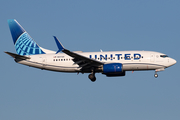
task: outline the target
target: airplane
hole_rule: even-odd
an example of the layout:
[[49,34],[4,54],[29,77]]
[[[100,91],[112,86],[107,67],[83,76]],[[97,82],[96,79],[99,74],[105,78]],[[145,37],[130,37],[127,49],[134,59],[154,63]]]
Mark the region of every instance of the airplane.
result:
[[158,76],[157,72],[162,71],[171,66],[176,64],[176,60],[167,56],[167,55],[159,52],[149,51],[111,51],[105,52],[101,50],[100,52],[89,52],[75,51],[71,51],[65,48],[57,38],[56,36],[53,36],[58,48],[57,52],[40,47],[18,22],[14,19],[8,19],[8,23],[17,54],[9,52],[4,52],[14,58],[15,62],[32,67],[38,68],[43,70],[47,70],[60,72],[79,73],[90,73],[88,77],[92,82],[96,81],[95,73],[102,73],[108,77],[125,76],[126,71],[138,71],[151,70],[155,70],[154,78],[157,78]]

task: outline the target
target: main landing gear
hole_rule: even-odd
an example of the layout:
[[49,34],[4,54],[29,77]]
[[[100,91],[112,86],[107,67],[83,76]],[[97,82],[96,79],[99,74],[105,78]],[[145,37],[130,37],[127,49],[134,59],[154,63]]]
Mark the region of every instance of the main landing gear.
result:
[[96,80],[95,73],[93,69],[91,73],[92,74],[89,74],[88,78],[93,82],[97,81]]
[[89,74],[88,78],[93,82],[97,81],[96,80],[95,74]]

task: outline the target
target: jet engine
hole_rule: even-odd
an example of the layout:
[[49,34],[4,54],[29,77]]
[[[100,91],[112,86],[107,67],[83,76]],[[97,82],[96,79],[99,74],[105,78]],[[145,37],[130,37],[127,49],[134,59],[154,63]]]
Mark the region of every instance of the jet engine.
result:
[[120,63],[111,63],[109,64],[104,64],[103,67],[103,73],[101,74],[105,74],[107,77],[120,76],[125,76],[125,71],[123,71],[123,65]]

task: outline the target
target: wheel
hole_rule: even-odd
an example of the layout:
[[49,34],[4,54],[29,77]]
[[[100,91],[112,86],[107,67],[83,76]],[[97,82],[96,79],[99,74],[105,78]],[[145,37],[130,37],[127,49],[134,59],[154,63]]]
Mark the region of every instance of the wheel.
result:
[[95,75],[91,74],[89,74],[88,78],[93,82],[97,81],[96,80],[96,79]]
[[157,72],[155,75],[154,73],[154,77],[157,78],[158,76]]

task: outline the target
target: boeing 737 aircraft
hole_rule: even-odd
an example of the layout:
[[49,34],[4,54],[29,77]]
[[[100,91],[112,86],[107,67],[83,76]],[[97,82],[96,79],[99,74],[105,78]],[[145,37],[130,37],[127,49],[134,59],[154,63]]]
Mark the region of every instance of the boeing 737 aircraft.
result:
[[55,36],[54,37],[56,43],[58,48],[58,52],[49,50],[43,48],[38,45],[15,19],[9,19],[8,22],[11,33],[17,54],[9,52],[4,52],[6,53],[14,58],[15,62],[29,66],[41,69],[60,72],[83,73],[90,73],[88,77],[93,82],[96,80],[95,73],[102,73],[108,77],[121,76],[125,76],[126,71],[155,70],[155,75],[156,79],[158,76],[157,72],[162,71],[171,66],[176,64],[176,60],[173,59],[162,53],[150,51],[118,51],[102,52],[104,51],[97,52],[93,52],[71,51],[65,48]]

